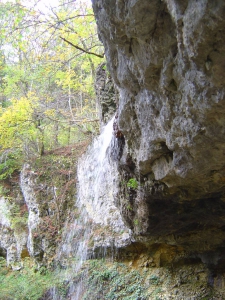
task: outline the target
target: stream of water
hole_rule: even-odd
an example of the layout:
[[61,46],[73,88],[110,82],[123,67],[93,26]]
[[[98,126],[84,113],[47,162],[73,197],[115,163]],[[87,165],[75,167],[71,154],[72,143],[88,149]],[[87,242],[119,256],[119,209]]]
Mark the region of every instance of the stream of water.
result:
[[[118,190],[118,174],[116,162],[110,158],[111,148],[115,146],[114,140],[113,125],[114,119],[112,119],[105,127],[100,135],[89,148],[85,155],[80,159],[78,167],[78,191],[76,203],[76,209],[72,221],[70,219],[65,227],[65,231],[62,245],[58,254],[58,259],[63,267],[67,270],[66,275],[66,280],[70,281],[81,271],[83,263],[93,253],[88,253],[88,245],[91,235],[93,236],[93,224],[97,225],[102,228],[106,226],[110,226],[114,232],[123,232],[127,229],[124,224],[118,209],[115,205],[115,200]],[[82,277],[78,281],[70,285],[69,299],[76,300],[82,299]],[[111,247],[113,242],[111,237],[106,237],[104,241],[98,241],[97,236],[95,242],[98,243],[105,249]],[[57,293],[53,293],[53,300],[61,299]]]

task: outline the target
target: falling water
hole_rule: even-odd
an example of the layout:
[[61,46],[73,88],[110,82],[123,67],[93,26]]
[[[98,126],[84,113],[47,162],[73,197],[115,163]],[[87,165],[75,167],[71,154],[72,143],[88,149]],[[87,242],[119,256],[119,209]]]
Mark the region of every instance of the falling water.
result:
[[[115,233],[123,232],[120,243],[126,242],[130,237],[129,230],[125,227],[118,209],[114,204],[118,191],[118,174],[116,162],[109,158],[112,151],[112,147],[115,147],[113,129],[113,118],[105,127],[100,136],[96,139],[87,152],[80,160],[78,166],[78,192],[76,204],[77,210],[72,222],[70,221],[66,224],[65,233],[62,245],[59,252],[58,259],[67,270],[66,280],[71,281],[81,270],[83,263],[92,254],[88,253],[88,243],[94,227],[97,224],[103,227],[108,225]],[[82,278],[75,283],[71,285],[69,293],[70,299],[77,300],[82,299]],[[108,248],[119,241],[114,241],[111,235],[96,243],[100,243],[103,249]],[[55,292],[53,299],[57,300],[61,299]]]
[[98,139],[96,139],[84,158],[80,162],[78,169],[79,193],[79,202],[86,207],[87,212],[94,222],[103,225],[110,225],[117,231],[122,228],[124,229],[124,224],[117,208],[114,203],[116,195],[118,191],[118,179],[117,163],[109,158],[112,151],[114,135],[113,132],[113,124],[114,118],[107,125]]

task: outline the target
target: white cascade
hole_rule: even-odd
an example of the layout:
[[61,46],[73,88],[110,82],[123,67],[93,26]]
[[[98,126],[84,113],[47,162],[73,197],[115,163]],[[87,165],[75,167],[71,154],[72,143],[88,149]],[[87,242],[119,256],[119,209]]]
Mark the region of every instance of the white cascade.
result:
[[[101,226],[109,226],[115,233],[120,234],[120,238],[113,240],[111,235],[103,241],[96,241],[96,243],[100,243],[103,249],[111,247],[113,242],[115,247],[119,247],[130,241],[130,232],[122,220],[119,210],[115,205],[115,201],[118,191],[118,179],[117,163],[110,158],[112,150],[114,137],[113,128],[114,117],[105,127],[100,135],[89,148],[80,160],[78,166],[78,191],[76,205],[76,211],[73,222],[69,221],[66,225],[62,245],[59,252],[58,259],[67,270],[66,280],[72,280],[77,273],[81,270],[83,263],[89,257],[88,252],[88,243],[92,232],[93,226],[97,224]],[[70,292],[70,299],[75,300],[82,299],[82,279],[71,285]],[[53,299],[57,300],[61,298],[54,293]]]

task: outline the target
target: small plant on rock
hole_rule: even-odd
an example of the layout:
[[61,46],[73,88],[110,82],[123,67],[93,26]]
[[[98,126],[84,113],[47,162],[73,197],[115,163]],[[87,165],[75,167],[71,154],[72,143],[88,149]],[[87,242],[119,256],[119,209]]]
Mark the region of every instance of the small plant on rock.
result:
[[127,187],[130,188],[134,189],[135,191],[138,187],[138,183],[136,179],[135,178],[131,178],[131,180],[130,178],[127,184]]

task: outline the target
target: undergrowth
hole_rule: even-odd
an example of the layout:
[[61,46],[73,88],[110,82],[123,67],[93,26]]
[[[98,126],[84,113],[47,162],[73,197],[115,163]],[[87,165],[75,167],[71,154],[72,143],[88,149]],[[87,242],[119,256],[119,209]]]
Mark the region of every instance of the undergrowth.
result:
[[55,282],[55,278],[53,273],[51,273],[45,269],[41,269],[37,271],[34,266],[29,259],[24,260],[24,267],[19,271],[13,271],[6,267],[6,260],[0,257],[0,300],[37,300],[41,298],[45,291],[55,284],[60,284],[57,282]]
[[82,298],[83,300],[98,299],[105,299],[114,300],[118,299],[129,300],[146,300],[150,298],[147,292],[147,287],[145,284],[144,279],[138,271],[134,270],[131,271],[125,264],[118,263],[110,264],[106,264],[100,260],[92,260],[90,264],[87,281],[86,280],[85,292]]

